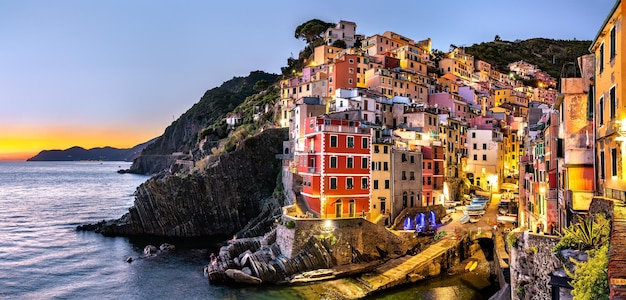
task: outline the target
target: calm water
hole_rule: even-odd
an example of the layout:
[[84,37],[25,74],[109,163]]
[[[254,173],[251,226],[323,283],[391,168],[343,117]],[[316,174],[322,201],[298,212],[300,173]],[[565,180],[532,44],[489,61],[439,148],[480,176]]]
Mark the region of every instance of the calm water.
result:
[[[78,232],[74,230],[77,225],[121,217],[133,203],[133,193],[136,187],[149,177],[130,174],[116,174],[117,169],[127,169],[131,164],[119,162],[0,162],[0,299],[232,299],[287,299],[318,298],[315,287],[245,287],[211,286],[203,275],[202,267],[209,261],[204,251],[179,248],[173,253],[152,258],[142,258],[143,247],[151,241],[136,241],[125,238],[112,238],[89,232]],[[403,288],[376,295],[371,299],[487,299],[488,297],[477,292],[460,277],[452,280],[433,280],[426,284]],[[127,257],[137,258],[132,264],[124,262]]]

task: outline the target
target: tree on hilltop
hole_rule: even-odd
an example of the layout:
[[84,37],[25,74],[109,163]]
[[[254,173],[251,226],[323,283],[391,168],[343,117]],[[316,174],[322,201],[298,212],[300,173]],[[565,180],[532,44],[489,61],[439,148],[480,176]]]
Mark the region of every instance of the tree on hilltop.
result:
[[296,39],[301,39],[310,44],[311,44],[318,40],[322,40],[325,30],[336,25],[334,23],[330,23],[317,19],[312,19],[296,27],[294,35]]

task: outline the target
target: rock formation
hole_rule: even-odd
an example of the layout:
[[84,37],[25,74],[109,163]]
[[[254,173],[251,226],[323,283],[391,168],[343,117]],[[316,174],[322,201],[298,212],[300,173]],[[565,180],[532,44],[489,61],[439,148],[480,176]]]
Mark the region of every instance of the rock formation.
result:
[[[281,205],[262,200],[271,199],[282,164],[275,156],[281,153],[282,142],[288,138],[287,129],[267,129],[258,135],[248,138],[239,145],[235,151],[221,155],[216,163],[201,170],[195,169],[191,172],[155,176],[138,187],[135,193],[135,201],[128,213],[118,220],[100,223],[95,226],[85,226],[84,229],[94,229],[105,235],[148,235],[174,237],[198,237],[231,235],[242,229],[255,217],[262,216],[255,224],[261,227],[271,221],[274,214]],[[268,228],[249,227],[255,234],[266,232]]]
[[[293,275],[317,269],[328,269],[336,264],[328,250],[316,236],[310,236],[299,253],[290,259],[282,254],[279,247],[276,243],[276,229],[260,237],[238,239],[221,248],[216,263],[206,266],[205,272],[211,283],[237,282],[244,283],[283,283],[288,281]],[[243,273],[249,275],[244,277],[233,275]]]
[[[253,71],[246,77],[235,77],[219,86],[206,91],[199,101],[165,129],[164,134],[155,139],[152,144],[145,148],[127,172],[141,174],[155,174],[168,169],[175,160],[172,156],[177,153],[182,153],[187,156],[183,159],[197,160],[203,157],[189,154],[198,151],[198,136],[201,131],[212,124],[218,122],[248,97],[257,93],[253,86],[259,81],[264,80],[272,84],[278,79],[278,75],[266,73],[262,71]],[[223,137],[215,137],[214,141],[218,140]]]

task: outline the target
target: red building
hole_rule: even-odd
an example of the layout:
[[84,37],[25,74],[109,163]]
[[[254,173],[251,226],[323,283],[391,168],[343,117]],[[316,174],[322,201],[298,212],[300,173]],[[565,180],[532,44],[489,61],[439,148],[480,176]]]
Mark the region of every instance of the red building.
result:
[[326,115],[306,118],[305,141],[306,153],[299,154],[298,171],[303,179],[302,194],[311,209],[316,212],[323,218],[358,217],[369,212],[370,150],[370,128],[361,128],[359,121],[333,118],[334,115]]
[[435,166],[433,149],[430,147],[422,147],[423,158],[422,181],[423,179],[422,190],[422,197],[423,201],[422,205],[427,206],[434,205],[433,190],[435,185],[434,174]]
[[334,62],[334,64],[329,67],[329,75],[328,80],[329,90],[329,94],[333,94],[337,89],[352,89],[357,87],[357,78],[358,64],[359,56],[352,54],[347,54],[342,57]]

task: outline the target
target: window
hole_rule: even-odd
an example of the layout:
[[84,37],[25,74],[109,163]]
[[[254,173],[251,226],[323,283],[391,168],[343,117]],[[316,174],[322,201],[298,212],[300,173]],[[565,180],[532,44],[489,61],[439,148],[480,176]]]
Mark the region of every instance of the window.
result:
[[362,177],[361,180],[361,188],[363,189],[367,189],[368,187],[368,178],[366,177]]
[[429,170],[432,169],[432,163],[430,162],[428,162],[428,168]]
[[599,98],[598,111],[598,126],[603,126],[604,120],[604,99],[602,96]]
[[383,153],[386,154],[388,153],[388,146],[384,146],[383,149]]
[[604,44],[601,44],[598,53],[598,62],[599,72],[602,73],[604,69]]
[[474,161],[479,160],[477,158],[477,154],[474,154],[473,156],[473,160],[476,160]]
[[402,153],[402,162],[406,162],[407,161],[406,154],[404,153]]
[[377,190],[379,188],[378,185],[378,180],[374,180],[373,183],[373,189]]
[[617,163],[618,165],[617,158],[617,149],[615,148],[611,148],[611,175],[614,177],[618,175],[618,168]]
[[337,157],[335,156],[331,156],[330,159],[330,168],[337,168]]
[[616,30],[614,25],[611,29],[610,34],[610,58],[611,60],[615,57],[617,53],[616,48]]
[[379,147],[380,146],[376,145],[374,147],[374,153],[379,153],[380,152]]
[[410,171],[410,174],[409,179],[411,180],[415,180],[415,176],[414,171]]
[[415,159],[413,158],[415,158],[412,154],[410,157],[410,163],[413,163],[411,164],[415,163]]
[[473,149],[476,150],[477,148],[477,144],[475,143],[473,143]]
[[330,147],[336,148],[337,146],[338,148],[338,137],[334,135],[330,137]]
[[389,189],[390,184],[389,180],[385,180],[385,189]]
[[362,149],[369,149],[369,141],[367,137],[363,137],[365,138],[362,138]]
[[337,178],[333,177],[331,178],[330,179],[330,189],[337,189]]
[[406,173],[406,171],[402,171],[402,180],[407,180]]
[[382,170],[387,171],[388,171],[389,167],[388,169],[388,162],[384,162],[383,167],[384,165],[384,169]]
[[368,166],[368,161],[367,157],[362,157],[361,167],[364,169],[370,168]]
[[474,132],[472,132],[472,138],[476,138],[476,133]]
[[616,117],[617,106],[617,102],[616,95],[615,86],[612,86],[610,90],[610,118],[613,119]]
[[347,179],[346,177],[346,188],[349,189],[353,189],[354,187],[353,183],[353,179],[352,177],[348,177]]
[[485,150],[487,149],[487,144],[485,143],[483,143],[483,145],[482,149]]
[[486,161],[487,160],[487,156],[488,155],[484,154],[482,156],[483,161]]
[[354,137],[350,136],[348,137],[347,138],[347,147],[350,148],[354,148]]
[[355,167],[353,165],[353,157],[347,157],[346,162],[346,166],[347,168],[351,168]]

